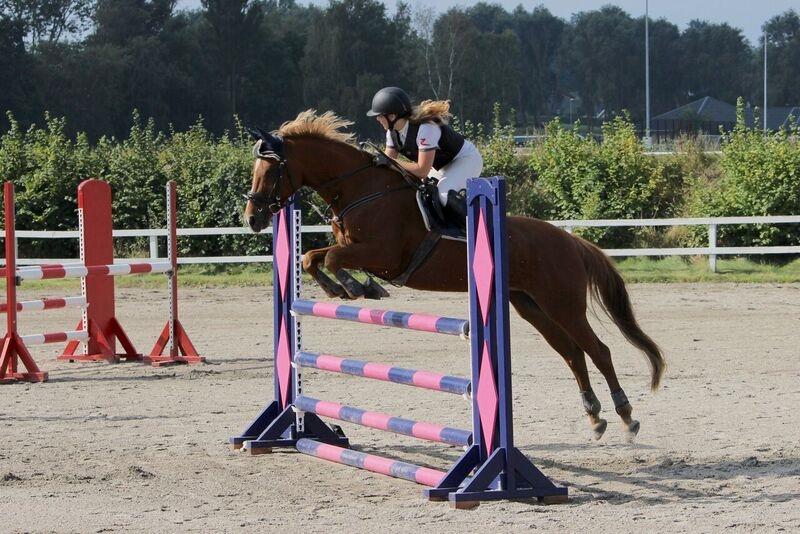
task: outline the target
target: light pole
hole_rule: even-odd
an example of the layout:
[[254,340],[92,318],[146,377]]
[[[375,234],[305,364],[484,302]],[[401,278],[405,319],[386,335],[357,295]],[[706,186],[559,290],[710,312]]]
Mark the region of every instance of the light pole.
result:
[[763,114],[763,125],[764,133],[767,133],[768,129],[767,122],[767,51],[768,37],[766,27],[764,33],[764,91]]
[[645,68],[646,113],[645,138],[644,140],[646,148],[650,148],[652,145],[650,127],[650,80],[649,57],[649,0],[645,0],[646,5],[645,20]]
[[572,105],[574,98],[572,97],[569,98],[569,103],[570,125],[574,124],[573,123],[573,116]]

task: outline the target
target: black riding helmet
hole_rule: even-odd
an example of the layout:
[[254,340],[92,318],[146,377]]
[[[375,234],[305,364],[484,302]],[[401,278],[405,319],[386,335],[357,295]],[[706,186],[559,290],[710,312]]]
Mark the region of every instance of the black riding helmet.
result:
[[373,117],[374,116],[394,114],[399,118],[407,117],[412,114],[412,104],[409,96],[404,90],[398,87],[386,87],[379,90],[373,97],[371,109],[367,112],[367,116]]

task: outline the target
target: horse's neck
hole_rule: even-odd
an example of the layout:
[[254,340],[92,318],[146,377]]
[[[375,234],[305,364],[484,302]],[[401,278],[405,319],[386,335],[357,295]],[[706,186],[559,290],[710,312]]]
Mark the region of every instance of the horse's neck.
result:
[[386,188],[388,183],[398,179],[388,169],[368,168],[346,178],[340,177],[370,164],[369,158],[353,148],[340,143],[318,138],[297,138],[292,140],[290,160],[301,162],[302,185],[308,186],[318,192],[322,198],[335,208],[340,208],[368,194]]

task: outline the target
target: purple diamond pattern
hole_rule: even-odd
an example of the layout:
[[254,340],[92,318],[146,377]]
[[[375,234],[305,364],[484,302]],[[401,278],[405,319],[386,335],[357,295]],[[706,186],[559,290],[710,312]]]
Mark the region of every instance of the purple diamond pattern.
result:
[[492,361],[490,356],[488,344],[484,342],[481,360],[477,396],[481,426],[481,432],[485,443],[487,455],[493,451],[494,438],[496,429],[496,422],[499,402]]
[[480,209],[479,214],[475,244],[475,248],[472,266],[480,309],[484,325],[488,325],[492,299],[494,267],[493,256],[484,217],[484,210]]
[[290,249],[286,211],[281,211],[276,218],[277,224],[273,226],[277,232],[275,244],[275,264],[278,271],[280,291],[282,297],[286,295],[286,288],[288,281],[288,276],[290,269]]
[[281,405],[284,409],[287,405],[291,373],[291,357],[285,321],[282,321],[281,324],[276,357],[276,365],[280,387]]

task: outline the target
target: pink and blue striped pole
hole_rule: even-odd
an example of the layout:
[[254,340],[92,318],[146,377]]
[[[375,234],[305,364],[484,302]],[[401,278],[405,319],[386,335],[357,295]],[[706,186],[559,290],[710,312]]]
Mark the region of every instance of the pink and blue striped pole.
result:
[[350,321],[376,325],[396,327],[400,328],[468,337],[469,333],[469,320],[421,314],[366,308],[332,303],[307,300],[295,300],[292,306],[294,314]]
[[322,443],[307,438],[303,438],[298,440],[295,446],[299,452],[330,461],[406,480],[427,486],[436,486],[447,476],[445,472],[400,461],[394,460]]
[[295,407],[300,410],[368,427],[392,432],[431,441],[465,447],[472,444],[472,435],[470,431],[424,422],[401,418],[382,413],[369,411],[332,402],[324,401],[304,396],[298,396],[295,400]]
[[347,359],[332,355],[301,351],[295,355],[295,364],[304,367],[385,381],[413,386],[426,389],[463,395],[470,395],[470,380],[466,378],[444,375],[427,371],[407,369],[376,363],[352,359]]

